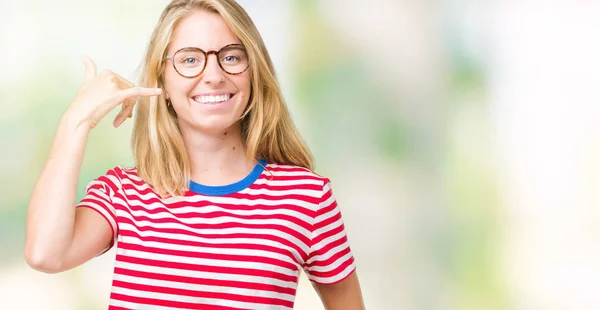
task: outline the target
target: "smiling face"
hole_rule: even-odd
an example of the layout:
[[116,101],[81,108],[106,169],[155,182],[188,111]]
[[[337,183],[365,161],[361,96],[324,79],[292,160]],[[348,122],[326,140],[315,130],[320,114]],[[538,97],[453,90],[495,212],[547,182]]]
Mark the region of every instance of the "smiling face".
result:
[[167,98],[169,98],[178,117],[180,129],[218,133],[223,132],[238,122],[248,103],[251,91],[250,69],[236,75],[225,73],[219,64],[218,57],[222,57],[221,62],[225,69],[235,61],[235,54],[222,53],[220,55],[207,53],[210,51],[218,51],[227,46],[234,44],[241,44],[220,15],[202,10],[198,10],[181,19],[173,34],[173,38],[168,47],[167,55],[172,56],[179,50],[190,48],[199,48],[208,54],[204,71],[196,77],[188,78],[181,76],[174,67],[172,63],[177,63],[180,73],[197,65],[199,59],[188,53],[186,57],[180,57],[181,53],[167,62],[165,70],[164,83]]

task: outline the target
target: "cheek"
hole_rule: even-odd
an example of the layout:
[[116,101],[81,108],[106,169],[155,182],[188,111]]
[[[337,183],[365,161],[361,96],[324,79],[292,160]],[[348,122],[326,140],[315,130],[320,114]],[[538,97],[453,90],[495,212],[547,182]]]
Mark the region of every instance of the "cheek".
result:
[[170,98],[172,93],[174,93],[174,86],[178,84],[174,83],[174,78],[172,74],[171,70],[167,69],[165,72],[164,77],[164,86],[167,98]]
[[249,103],[249,99],[251,94],[251,82],[249,77],[240,77],[241,79],[239,80],[237,84],[240,91],[243,95],[244,105]]
[[164,86],[166,93],[169,97],[175,97],[175,98],[179,97],[183,94],[187,94],[187,90],[191,89],[192,85],[187,81],[182,79],[173,69],[170,70],[166,69],[164,78],[165,84]]

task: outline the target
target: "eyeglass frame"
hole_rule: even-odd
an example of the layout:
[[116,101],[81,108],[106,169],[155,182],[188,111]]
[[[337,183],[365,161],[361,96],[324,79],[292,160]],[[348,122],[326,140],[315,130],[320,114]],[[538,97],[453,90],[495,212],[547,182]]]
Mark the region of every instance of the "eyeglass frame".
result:
[[[235,43],[233,44],[229,44],[223,47],[217,51],[213,50],[209,51],[205,51],[199,48],[195,47],[184,47],[179,49],[171,55],[167,55],[165,59],[170,60],[176,72],[182,77],[191,79],[200,76],[205,70],[207,66],[209,57],[213,53],[217,59],[217,63],[222,71],[230,75],[239,75],[247,71],[250,66],[250,62],[248,59],[248,64],[246,68],[242,71],[238,73],[231,73],[224,69],[219,59],[219,53],[223,50],[227,48],[236,46],[237,47],[241,47],[247,55],[247,51],[244,46],[240,44]],[[193,76],[186,76],[180,73],[176,67],[173,57],[179,52],[186,49],[191,49],[198,50],[204,54],[206,60],[202,69],[197,75]]]

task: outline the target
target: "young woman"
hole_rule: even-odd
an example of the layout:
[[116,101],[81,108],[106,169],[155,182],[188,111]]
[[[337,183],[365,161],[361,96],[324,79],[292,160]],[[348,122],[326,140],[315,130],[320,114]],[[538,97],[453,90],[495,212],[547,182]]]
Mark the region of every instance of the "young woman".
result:
[[[61,120],[49,158],[34,189],[28,209],[25,257],[29,265],[40,271],[55,273],[73,268],[106,251],[116,244],[116,257],[109,309],[292,309],[300,270],[306,272],[327,309],[364,309],[353,257],[346,236],[340,211],[332,194],[329,180],[312,172],[311,158],[286,109],[269,55],[255,26],[245,11],[234,0],[174,0],[166,7],[154,31],[146,53],[140,88],[109,70],[97,75],[94,63],[85,57],[85,80],[76,98]],[[113,123],[119,127],[136,110],[132,145],[136,164],[133,168],[116,167],[89,183],[83,201],[75,202],[79,174],[88,134],[109,111],[119,105],[123,107]]]

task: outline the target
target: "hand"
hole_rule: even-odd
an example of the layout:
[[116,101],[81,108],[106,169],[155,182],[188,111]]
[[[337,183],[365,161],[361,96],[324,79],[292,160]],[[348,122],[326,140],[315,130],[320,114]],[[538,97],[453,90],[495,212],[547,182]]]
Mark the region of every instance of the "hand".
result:
[[160,88],[153,88],[137,87],[132,83],[111,71],[106,70],[97,75],[95,63],[89,58],[84,55],[83,60],[85,67],[84,81],[74,101],[67,111],[69,120],[75,123],[75,127],[85,126],[89,129],[93,128],[99,123],[102,118],[118,105],[122,104],[121,110],[114,120],[112,124],[116,127],[120,126],[126,119],[131,117],[134,106],[139,96],[157,96],[163,92]]

